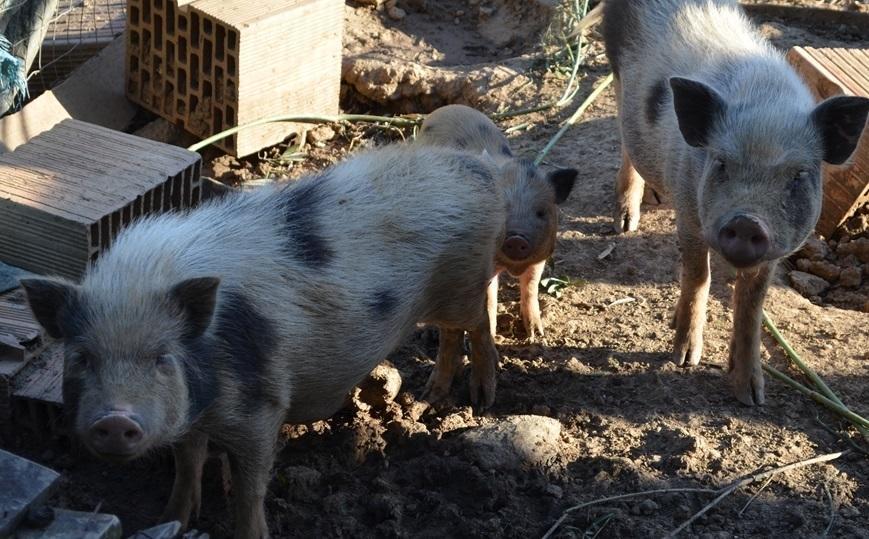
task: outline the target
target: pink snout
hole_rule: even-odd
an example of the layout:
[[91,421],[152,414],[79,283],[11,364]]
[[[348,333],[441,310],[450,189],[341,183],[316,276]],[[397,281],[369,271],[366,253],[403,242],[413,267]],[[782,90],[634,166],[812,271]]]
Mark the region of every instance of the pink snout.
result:
[[88,430],[86,435],[90,446],[99,454],[112,457],[131,457],[137,454],[144,439],[144,432],[139,423],[126,413],[120,412],[112,412],[94,422]]
[[522,260],[531,255],[531,247],[528,241],[523,237],[519,235],[511,235],[505,239],[501,249],[504,255],[513,260]]

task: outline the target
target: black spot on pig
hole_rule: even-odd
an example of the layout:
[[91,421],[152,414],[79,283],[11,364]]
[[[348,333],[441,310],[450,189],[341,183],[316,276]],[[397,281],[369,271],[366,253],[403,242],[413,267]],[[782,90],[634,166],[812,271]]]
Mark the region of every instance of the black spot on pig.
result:
[[462,137],[456,137],[455,142],[456,146],[461,149],[466,149],[468,145],[466,139]]
[[512,157],[513,155],[512,151],[506,143],[503,143],[500,149],[501,154],[508,157]]
[[263,383],[267,364],[275,350],[278,342],[277,330],[274,323],[260,313],[257,309],[243,293],[235,291],[224,292],[216,318],[216,325],[214,333],[217,349],[224,354],[227,365],[236,382],[240,384],[243,393],[252,399],[261,399],[260,388]]
[[201,414],[218,396],[218,385],[213,354],[213,344],[204,339],[200,338],[186,343],[186,357],[182,365],[189,396],[189,402],[188,417],[191,422],[195,421]]
[[285,190],[286,199],[284,203],[284,216],[289,236],[287,246],[289,251],[293,257],[312,268],[321,268],[327,265],[334,257],[334,252],[322,234],[320,218],[325,201],[324,184],[329,176],[318,176],[303,180],[299,183],[290,187]]
[[392,291],[388,290],[382,290],[374,293],[374,298],[370,301],[369,306],[373,317],[377,320],[385,320],[391,316],[395,310],[398,304],[398,299]]
[[662,111],[666,105],[668,86],[666,80],[661,80],[650,88],[645,104],[645,114],[648,123],[654,125],[659,119]]

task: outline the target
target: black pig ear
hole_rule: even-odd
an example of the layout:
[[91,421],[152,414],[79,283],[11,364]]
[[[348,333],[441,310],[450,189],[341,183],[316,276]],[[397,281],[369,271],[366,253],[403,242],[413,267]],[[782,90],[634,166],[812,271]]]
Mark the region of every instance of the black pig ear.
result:
[[81,311],[76,287],[59,281],[44,279],[21,279],[20,283],[25,291],[30,308],[36,320],[52,338],[58,339],[75,336],[77,326],[68,322],[82,317],[75,314]]
[[185,280],[175,285],[170,292],[170,297],[181,309],[185,318],[186,330],[186,336],[193,338],[201,336],[210,325],[215,309],[220,279],[215,277],[204,277]]
[[673,93],[673,103],[680,131],[685,141],[690,145],[696,147],[705,147],[709,141],[709,137],[715,126],[722,118],[726,109],[726,104],[723,98],[712,88],[698,81],[679,77],[670,77],[669,83]]
[[869,112],[869,99],[863,97],[845,96],[837,96],[826,100],[819,104],[810,115],[814,124],[820,132],[824,151],[823,160],[831,164],[838,165],[844,163],[854,151],[866,124],[867,116]]
[[558,169],[547,173],[547,179],[552,185],[555,191],[556,204],[560,204],[566,200],[573,188],[578,171],[574,169]]

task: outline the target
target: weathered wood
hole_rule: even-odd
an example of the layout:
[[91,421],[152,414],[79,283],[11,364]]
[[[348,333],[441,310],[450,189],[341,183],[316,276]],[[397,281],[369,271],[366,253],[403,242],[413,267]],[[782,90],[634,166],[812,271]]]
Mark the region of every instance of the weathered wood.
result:
[[[203,139],[225,129],[280,114],[337,114],[339,110],[343,16],[344,2],[339,0],[197,0],[180,9],[177,0],[128,0],[128,22],[127,89],[131,100],[171,121],[180,123],[187,131]],[[281,141],[299,127],[286,123],[274,123],[245,130],[218,143],[219,147],[238,156],[248,155]]]
[[47,499],[59,478],[59,474],[40,465],[0,449],[0,537],[9,537],[26,515],[29,509],[43,502]]
[[[819,101],[838,94],[869,96],[869,48],[860,49],[793,47],[788,53],[787,57],[807,83]],[[827,238],[858,209],[869,202],[869,133],[864,132],[850,163],[839,166],[823,164],[824,196],[822,211],[816,230]]]

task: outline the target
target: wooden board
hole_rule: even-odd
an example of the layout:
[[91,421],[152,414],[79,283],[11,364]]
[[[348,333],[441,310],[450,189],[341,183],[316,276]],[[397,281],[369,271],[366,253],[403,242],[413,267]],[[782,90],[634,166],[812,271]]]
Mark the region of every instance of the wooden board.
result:
[[[793,47],[787,55],[788,59],[805,80],[819,101],[838,94],[869,96],[869,48],[829,48]],[[821,216],[815,229],[824,237],[828,237],[858,209],[869,202],[869,134],[866,130],[863,135],[849,163],[839,166],[823,164],[824,196]]]

